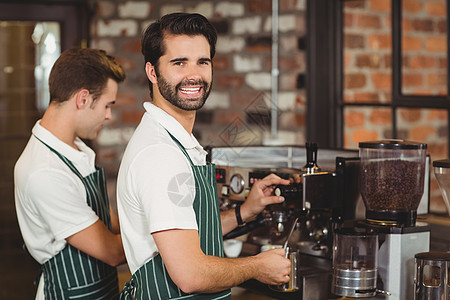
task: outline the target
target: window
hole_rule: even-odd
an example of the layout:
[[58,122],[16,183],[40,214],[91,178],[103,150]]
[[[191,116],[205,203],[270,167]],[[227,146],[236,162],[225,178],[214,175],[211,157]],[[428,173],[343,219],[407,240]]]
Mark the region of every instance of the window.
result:
[[[400,138],[426,143],[432,160],[442,159],[449,156],[449,136],[448,111],[450,107],[449,89],[447,36],[448,28],[448,0],[310,0],[308,4],[308,78],[310,83],[307,88],[308,96],[308,104],[307,139],[317,141],[325,147],[357,149],[359,141],[376,140],[387,138]],[[432,175],[430,210],[434,212],[446,212],[445,205]],[[325,125],[314,120],[320,120],[327,116],[328,121]]]

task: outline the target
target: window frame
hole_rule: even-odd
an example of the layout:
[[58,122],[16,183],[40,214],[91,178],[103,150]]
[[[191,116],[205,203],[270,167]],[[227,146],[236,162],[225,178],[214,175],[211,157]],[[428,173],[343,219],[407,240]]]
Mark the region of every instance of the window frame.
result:
[[[402,0],[391,0],[392,12],[392,97],[391,103],[344,103],[343,98],[343,51],[343,2],[353,0],[307,0],[307,121],[307,132],[306,137],[308,141],[317,141],[322,148],[343,148],[344,114],[344,108],[353,106],[366,107],[384,107],[392,109],[392,131],[393,137],[397,137],[398,130],[397,125],[397,108],[418,108],[445,109],[450,116],[450,62],[450,43],[449,39],[450,25],[449,19],[450,13],[450,0],[447,0],[447,95],[416,95],[402,94],[402,63],[401,46]],[[447,144],[448,154],[450,157],[450,122],[447,120]],[[319,39],[319,34],[324,38]]]

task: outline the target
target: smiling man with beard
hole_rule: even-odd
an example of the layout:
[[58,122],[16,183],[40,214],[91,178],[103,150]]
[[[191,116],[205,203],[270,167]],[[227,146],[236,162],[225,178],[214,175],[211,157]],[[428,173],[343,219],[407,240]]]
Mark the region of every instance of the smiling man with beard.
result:
[[174,13],[163,17],[146,29],[142,41],[142,48],[152,101],[144,103],[145,113],[126,149],[119,172],[117,190],[118,209],[124,247],[128,263],[133,276],[122,292],[121,299],[172,299],[182,297],[208,299],[229,299],[231,287],[253,278],[267,284],[280,284],[289,281],[290,261],[284,258],[284,249],[269,250],[252,257],[223,258],[223,235],[245,222],[253,220],[268,205],[285,201],[282,197],[271,196],[275,185],[290,183],[272,174],[254,184],[245,202],[235,210],[219,213],[214,165],[206,164],[206,152],[192,134],[196,113],[204,104],[209,95],[212,83],[212,60],[215,53],[216,31],[206,18],[198,14]]

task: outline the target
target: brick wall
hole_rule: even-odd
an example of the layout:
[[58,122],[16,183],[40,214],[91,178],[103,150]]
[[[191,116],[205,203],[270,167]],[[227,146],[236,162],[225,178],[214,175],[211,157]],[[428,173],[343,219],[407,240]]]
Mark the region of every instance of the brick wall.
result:
[[[119,88],[118,102],[113,110],[113,118],[102,131],[94,146],[98,153],[98,161],[107,171],[111,199],[115,199],[115,180],[121,157],[127,143],[143,113],[142,102],[149,100],[147,81],[144,69],[144,63],[140,50],[140,36],[143,29],[152,21],[167,13],[180,11],[201,13],[213,23],[219,34],[214,65],[214,80],[213,89],[205,106],[198,114],[194,132],[203,146],[265,144],[270,137],[271,75],[271,38],[272,0],[216,1],[121,1],[109,0],[97,1],[91,0],[90,5],[94,12],[90,28],[91,36],[90,47],[103,48],[119,58],[120,62],[126,70],[127,79]],[[279,86],[278,111],[279,118],[278,139],[282,144],[305,144],[305,107],[306,103],[304,86],[305,76],[305,0],[279,0]]]
[[[363,103],[387,103],[391,102],[392,76],[391,54],[392,50],[391,23],[391,0],[360,0],[346,2],[344,10],[344,101]],[[446,0],[403,0],[402,5],[402,94],[433,95],[447,94],[446,83],[447,79],[446,8]],[[426,143],[432,160],[447,158],[447,128],[448,116],[446,110],[430,109],[415,109],[399,108],[397,112],[398,137]],[[364,107],[348,107],[344,113],[345,126],[344,133],[344,143],[346,148],[357,148],[360,141],[392,138],[392,112],[390,108],[368,106]],[[431,210],[435,212],[447,212],[432,169],[431,194]]]

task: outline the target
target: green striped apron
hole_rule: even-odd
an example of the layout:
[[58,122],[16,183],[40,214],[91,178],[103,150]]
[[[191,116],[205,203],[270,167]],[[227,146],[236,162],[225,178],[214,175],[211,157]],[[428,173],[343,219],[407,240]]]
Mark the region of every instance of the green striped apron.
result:
[[[45,299],[53,299],[57,300],[68,299],[118,299],[118,281],[116,268],[94,258],[72,246],[68,243],[65,248],[52,258],[42,265],[42,270],[44,278],[44,291]],[[59,157],[80,179],[84,185],[86,190],[87,203],[96,213],[102,222],[111,230],[111,226],[109,206],[103,169],[96,167],[96,172],[84,177],[81,174],[68,159],[40,140],[45,145]]]
[[[196,194],[193,205],[196,216],[201,249],[207,255],[211,255],[223,257],[223,241],[216,182],[215,171],[215,164],[210,164],[197,166],[193,164],[187,152],[177,139],[169,133],[169,134],[190,162],[195,181]],[[172,280],[169,275],[160,255],[158,254],[137,270],[133,275],[130,281],[126,283],[123,291],[120,296],[121,300],[134,299],[138,300],[161,299],[231,299],[231,292],[229,289],[221,292],[209,294],[187,294],[180,290]]]

